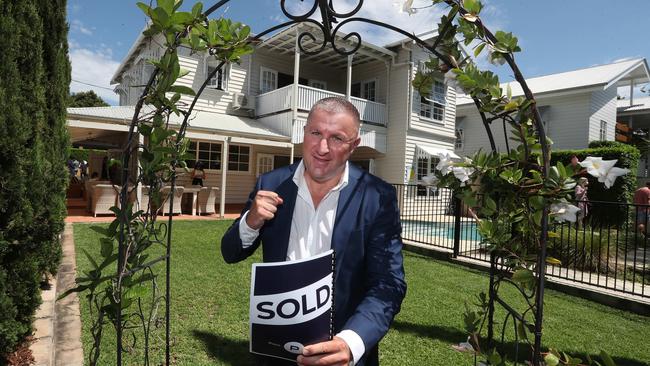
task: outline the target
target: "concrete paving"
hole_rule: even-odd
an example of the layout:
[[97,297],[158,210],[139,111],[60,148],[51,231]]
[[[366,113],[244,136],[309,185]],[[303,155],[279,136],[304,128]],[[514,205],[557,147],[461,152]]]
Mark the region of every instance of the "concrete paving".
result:
[[72,224],[68,223],[65,228],[62,242],[63,258],[56,277],[50,281],[52,287],[42,292],[43,302],[36,314],[34,324],[34,336],[35,340],[30,347],[34,356],[36,366],[82,366],[84,360],[81,339],[81,321],[77,294],[72,294],[56,302],[57,297],[68,289],[75,286],[76,270],[75,253]]

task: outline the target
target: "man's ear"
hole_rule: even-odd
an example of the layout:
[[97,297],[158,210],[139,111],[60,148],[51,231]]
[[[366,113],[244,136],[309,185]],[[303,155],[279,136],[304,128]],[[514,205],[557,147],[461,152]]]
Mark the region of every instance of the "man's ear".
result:
[[351,153],[357,148],[360,143],[361,139],[361,138],[359,135],[351,144],[351,149],[350,153]]

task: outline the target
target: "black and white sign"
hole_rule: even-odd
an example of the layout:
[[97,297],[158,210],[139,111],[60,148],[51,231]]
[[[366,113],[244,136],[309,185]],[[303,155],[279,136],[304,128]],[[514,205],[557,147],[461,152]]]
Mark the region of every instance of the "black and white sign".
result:
[[333,250],[304,260],[253,264],[252,271],[250,305],[250,352],[295,361],[297,355],[301,353],[304,346],[331,339],[332,302],[333,292]]

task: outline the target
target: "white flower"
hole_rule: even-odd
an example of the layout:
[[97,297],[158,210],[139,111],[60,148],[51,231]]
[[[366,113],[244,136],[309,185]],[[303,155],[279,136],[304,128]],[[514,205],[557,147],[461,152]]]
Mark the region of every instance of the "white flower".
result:
[[457,345],[452,345],[452,348],[456,350],[457,351],[462,352],[475,353],[475,349],[473,347],[469,342],[469,338],[470,340],[469,336],[467,342],[462,342]]
[[475,169],[470,167],[452,167],[452,171],[455,177],[461,182],[461,186],[465,186],[465,182],[469,181],[471,175],[474,173]]
[[425,176],[424,175],[421,179],[426,185],[430,185],[431,186],[436,185],[437,181],[438,183],[438,179],[434,174],[430,174]]
[[557,203],[551,204],[550,210],[550,214],[554,216],[557,222],[567,221],[572,222],[576,222],[576,218],[577,212],[581,210],[577,207],[566,202],[561,202]]
[[453,69],[448,70],[444,75],[444,80],[445,84],[458,90],[462,90],[463,92],[465,91],[458,81],[457,80],[457,74],[453,72]]
[[500,55],[495,55],[494,51],[490,48],[488,50],[487,58],[490,63],[496,66],[500,66],[505,64],[505,58]]
[[587,157],[585,160],[579,163],[582,167],[586,168],[588,173],[599,180],[599,182],[604,183],[606,188],[610,188],[614,183],[617,177],[624,175],[631,171],[628,169],[614,167],[618,159],[610,160],[604,160],[600,157]]
[[439,155],[440,160],[436,167],[436,169],[440,171],[443,176],[447,175],[448,173],[452,171],[452,168],[453,162],[449,153],[443,153]]
[[414,14],[417,12],[417,8],[413,8],[412,2],[413,4],[413,0],[406,0],[401,3],[399,1],[394,3],[399,8],[399,12],[402,13],[407,13],[410,15]]

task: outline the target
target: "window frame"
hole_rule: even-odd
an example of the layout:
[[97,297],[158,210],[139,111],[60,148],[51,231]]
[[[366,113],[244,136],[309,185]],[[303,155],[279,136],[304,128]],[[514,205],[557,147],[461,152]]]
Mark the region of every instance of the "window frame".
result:
[[[378,78],[369,79],[355,82],[351,84],[351,90],[353,89],[352,86],[359,85],[359,96],[350,95],[351,96],[374,102],[378,101],[377,100],[377,87],[378,81]],[[372,100],[368,94],[370,89],[366,87],[373,83],[372,92]]]
[[[260,67],[259,90],[259,94],[264,94],[274,90],[278,89],[278,71],[277,71],[273,69],[262,66]],[[266,90],[264,89],[265,79],[265,72],[267,72],[274,76],[272,81],[271,79],[272,85],[272,89]]]
[[599,141],[607,141],[607,125],[608,125],[607,121],[603,120],[600,120],[599,133]]
[[[188,146],[188,153],[192,152],[191,146],[192,142],[196,144],[194,149],[195,155],[195,159],[191,160],[188,159],[187,162],[193,161],[193,165],[188,163],[188,168],[191,168],[195,166],[196,162],[201,161],[204,165],[204,170],[217,171],[221,171],[223,167],[223,142],[217,141],[194,140],[190,140],[190,146]],[[208,152],[208,156],[209,156],[207,160],[202,159],[201,160],[199,156],[200,152]],[[219,166],[220,167],[216,169],[211,167],[211,161],[218,161]],[[201,150],[201,144],[208,144],[208,150]],[[218,160],[212,159],[212,154],[213,152],[218,155],[219,159]],[[219,148],[213,149],[213,145],[219,146],[217,147]]]
[[[228,89],[228,84],[230,69],[228,64],[224,64],[219,72],[215,76],[214,78],[211,78],[206,87],[214,90],[225,91]],[[204,72],[206,79],[210,73],[210,69],[215,69],[218,65],[206,59]],[[216,85],[214,84],[216,80]]]
[[[251,145],[237,144],[232,143],[228,145],[228,165],[227,169],[228,173],[241,174],[250,174],[252,169],[251,164],[252,155],[253,153]],[[247,166],[247,170],[231,169],[231,164],[234,162],[231,158],[231,154],[233,154],[233,147],[244,148],[248,149],[248,158],[246,162],[241,161],[239,160],[235,163],[240,165],[245,163]],[[243,155],[238,150],[237,155]]]
[[[431,87],[431,93],[430,97],[423,96],[416,92],[419,97],[419,107],[418,114],[421,119],[444,124],[447,102],[446,100],[447,96],[447,85],[442,81],[438,79],[435,79]],[[440,90],[436,91],[438,86]],[[439,119],[435,116],[441,117]]]

